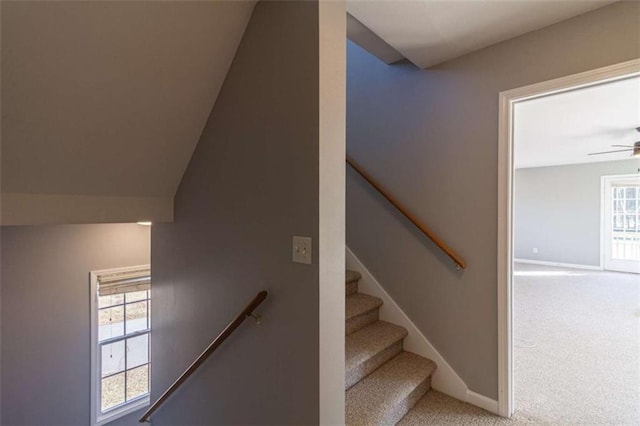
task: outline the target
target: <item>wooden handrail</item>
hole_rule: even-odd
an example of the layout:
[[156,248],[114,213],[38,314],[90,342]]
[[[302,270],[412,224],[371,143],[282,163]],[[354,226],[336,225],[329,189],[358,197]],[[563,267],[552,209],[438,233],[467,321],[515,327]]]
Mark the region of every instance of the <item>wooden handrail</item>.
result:
[[379,184],[353,160],[347,155],[346,162],[385,198],[401,213],[440,248],[442,251],[454,261],[458,269],[466,269],[466,262],[459,256],[446,244],[422,223],[393,197],[390,193],[383,189],[381,185]]
[[253,315],[253,311],[265,300],[268,294],[266,291],[260,291],[254,298],[235,319],[228,324],[225,328],[181,375],[158,399],[144,414],[139,421],[141,423],[146,422],[151,415],[193,374],[198,368],[239,326],[247,317],[260,318]]

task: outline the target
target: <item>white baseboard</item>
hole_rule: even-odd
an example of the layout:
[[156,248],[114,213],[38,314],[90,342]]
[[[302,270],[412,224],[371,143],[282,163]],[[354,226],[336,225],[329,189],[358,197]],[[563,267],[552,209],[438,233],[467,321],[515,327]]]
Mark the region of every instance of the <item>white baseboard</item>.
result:
[[534,260],[526,259],[514,258],[514,262],[519,263],[531,264],[538,265],[548,266],[563,267],[574,269],[593,270],[600,271],[604,270],[600,266],[586,265],[555,262]]
[[[383,303],[380,309],[380,319],[403,327],[409,332],[404,341],[404,349],[408,351],[432,360],[437,364],[437,368],[432,377],[431,386],[436,390],[457,399],[480,407],[497,414],[497,401],[488,398],[469,390],[466,384],[409,318],[389,295],[370,272],[347,246],[346,249],[346,263],[347,269],[358,271],[362,276],[359,282],[359,291],[382,299]],[[493,400],[493,405],[489,404]]]
[[498,414],[498,401],[472,391],[468,389],[467,390],[466,402],[476,406],[484,409],[495,414]]

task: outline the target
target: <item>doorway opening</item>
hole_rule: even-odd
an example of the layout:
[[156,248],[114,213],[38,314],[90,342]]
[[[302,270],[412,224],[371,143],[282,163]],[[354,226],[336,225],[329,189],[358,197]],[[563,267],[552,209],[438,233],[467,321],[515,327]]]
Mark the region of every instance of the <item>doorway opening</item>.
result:
[[[640,77],[640,59],[620,64],[500,93],[499,161],[498,286],[499,390],[498,407],[500,415],[510,417],[519,410],[528,408],[515,388],[522,383],[515,377],[516,369],[514,354],[521,349],[551,355],[549,365],[539,364],[533,378],[544,390],[554,378],[553,367],[565,361],[569,370],[579,364],[568,365],[575,354],[570,341],[580,335],[580,327],[594,319],[611,299],[626,301],[639,306],[626,306],[623,329],[629,336],[615,335],[616,327],[607,327],[607,321],[619,313],[615,308],[608,318],[592,324],[591,331],[602,325],[598,332],[586,338],[588,344],[580,355],[589,359],[595,347],[610,349],[616,354],[625,351],[630,354],[627,375],[635,380],[635,389],[620,389],[621,383],[585,383],[594,395],[619,395],[624,391],[632,401],[640,402],[640,376],[637,356],[640,352],[640,325],[636,310],[640,309],[640,290],[635,288],[640,277],[625,273],[630,282],[616,283],[617,272],[602,272],[613,263],[630,262],[633,273],[638,238],[637,191],[634,181],[640,172],[640,157],[631,157],[633,149],[625,153],[629,165],[623,172],[611,171],[603,166],[609,159],[573,159],[575,153],[568,146],[558,144],[556,153],[567,161],[556,164],[534,164],[518,167],[520,152],[516,140],[516,129],[521,124],[516,113],[527,102],[548,99],[556,95],[583,92],[587,89],[606,84],[627,81]],[[580,403],[590,403],[575,392],[578,381],[565,384],[567,399],[561,399],[560,392],[547,395],[535,390],[528,396],[533,405],[569,409],[558,417],[537,420],[572,422],[563,414],[580,411]],[[536,316],[519,315],[516,295],[536,298],[537,307],[530,311],[539,314],[545,311],[556,320],[543,325]],[[588,187],[582,187],[582,179],[566,175],[563,168],[583,169],[584,163],[597,163],[602,169]],[[522,212],[518,200],[523,188],[532,191],[549,204],[543,208],[534,205]],[[609,146],[598,149],[590,144],[602,143],[602,138],[583,135],[581,149],[584,156],[606,151]],[[636,347],[618,348],[608,340],[629,337]],[[605,366],[609,359],[594,355],[593,364],[597,369]],[[595,198],[595,207],[584,215],[585,199]],[[568,304],[579,298],[591,299],[593,304],[580,306]],[[635,130],[639,122],[625,130],[632,137],[638,136]],[[617,401],[612,400],[614,417],[621,409]],[[578,369],[566,377],[579,378],[583,372]],[[548,299],[540,298],[540,288],[546,288]],[[625,296],[618,291],[617,287],[629,289],[630,293]],[[560,325],[568,325],[562,337],[558,332]],[[594,282],[595,278],[607,281],[610,285]],[[558,122],[566,121],[568,114],[562,114]],[[640,416],[640,410],[632,410],[631,416]],[[547,110],[547,120],[553,121],[554,116]],[[623,180],[607,179],[622,174]],[[542,339],[552,342],[546,349]],[[590,124],[589,117],[583,117],[585,123]],[[561,235],[569,245],[564,247]],[[605,221],[611,230],[605,231]],[[531,336],[542,329],[544,333]]]

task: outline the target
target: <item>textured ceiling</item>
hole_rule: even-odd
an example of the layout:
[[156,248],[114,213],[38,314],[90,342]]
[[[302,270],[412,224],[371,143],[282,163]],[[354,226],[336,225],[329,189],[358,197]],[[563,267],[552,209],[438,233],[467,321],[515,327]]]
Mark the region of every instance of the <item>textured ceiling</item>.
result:
[[549,25],[615,2],[615,0],[586,0],[564,1],[536,0],[512,0],[508,1],[478,0],[456,1],[408,0],[347,0],[347,9],[349,13],[406,58],[421,68],[426,68],[488,46]]
[[254,6],[254,2],[239,1],[181,2],[148,1],[142,2],[44,2],[2,1],[2,189],[4,193],[66,194],[97,196],[169,197],[174,195],[225,77]]

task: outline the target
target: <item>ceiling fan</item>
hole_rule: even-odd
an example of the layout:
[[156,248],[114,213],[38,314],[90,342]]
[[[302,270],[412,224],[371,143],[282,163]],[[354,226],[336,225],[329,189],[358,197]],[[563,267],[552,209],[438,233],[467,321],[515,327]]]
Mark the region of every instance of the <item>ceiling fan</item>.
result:
[[[620,152],[633,151],[631,156],[636,157],[640,157],[640,141],[636,141],[633,145],[611,145],[611,147],[617,147],[626,148],[626,149],[606,151],[604,152],[599,152],[589,153],[588,156],[594,155],[598,155],[614,153]],[[637,127],[635,130],[640,133],[640,127]]]

